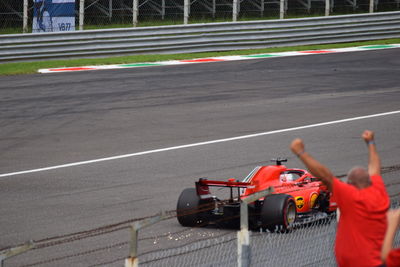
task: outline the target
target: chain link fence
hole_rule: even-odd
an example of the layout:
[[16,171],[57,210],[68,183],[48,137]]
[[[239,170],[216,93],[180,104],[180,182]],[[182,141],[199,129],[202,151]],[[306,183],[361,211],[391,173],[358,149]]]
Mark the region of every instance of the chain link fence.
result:
[[[156,26],[189,23],[226,22],[234,20],[259,20],[313,16],[334,15],[400,10],[400,0],[75,0],[75,21],[76,29],[99,29],[120,27],[145,26]],[[0,4],[0,33],[13,33],[32,32],[32,28],[34,12],[34,1],[37,5],[43,1],[51,2],[53,0],[2,0]]]
[[[237,229],[222,228],[212,225],[205,227],[181,227],[177,221],[177,215],[175,211],[168,211],[163,217],[162,221],[141,230],[138,235],[138,249],[137,254],[140,266],[237,266],[238,257]],[[61,266],[122,266],[132,250],[132,224],[154,218],[153,216],[141,217],[81,232],[61,235],[33,241],[34,248],[26,252],[4,260],[2,267]],[[334,216],[295,225],[292,231],[285,233],[272,233],[260,230],[252,231],[250,235],[250,256],[251,266],[336,266],[333,250],[337,224]],[[384,175],[392,181],[385,184],[391,199],[391,208],[400,208],[399,189],[400,182],[393,178],[398,176],[400,165],[383,168]],[[395,246],[400,248],[400,234],[398,231],[395,241]],[[11,248],[0,249],[0,255],[6,250]]]
[[0,1],[0,33],[7,33],[22,32],[23,28],[23,21],[24,13],[23,15],[24,7],[23,2],[21,1]]
[[[169,224],[176,224],[176,218],[173,217],[154,226],[141,231],[139,241],[139,266],[237,266],[237,234],[235,229],[197,228],[181,228],[176,231],[163,234],[153,235],[155,231]],[[52,242],[46,241],[38,241],[34,249],[6,260],[4,266],[26,267],[41,266],[123,266],[128,256],[130,242],[129,226],[125,225],[104,231],[97,231],[90,234],[86,233],[80,236],[58,238]],[[337,224],[335,219],[329,219],[298,226],[289,233],[252,232],[250,236],[251,257],[251,266],[337,266],[333,251]],[[400,246],[400,236],[398,233],[395,239],[395,247]],[[392,207],[399,207],[397,201]]]

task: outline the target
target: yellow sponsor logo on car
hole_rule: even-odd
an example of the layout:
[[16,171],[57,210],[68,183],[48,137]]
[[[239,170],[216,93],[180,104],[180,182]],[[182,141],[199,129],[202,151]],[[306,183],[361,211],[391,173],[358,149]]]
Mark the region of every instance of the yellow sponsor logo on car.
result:
[[313,208],[315,205],[315,203],[318,197],[318,194],[314,192],[313,192],[310,198],[310,208]]
[[304,198],[301,196],[297,196],[299,197],[295,197],[295,199],[296,205],[298,209],[302,209],[304,207],[305,201],[304,203]]

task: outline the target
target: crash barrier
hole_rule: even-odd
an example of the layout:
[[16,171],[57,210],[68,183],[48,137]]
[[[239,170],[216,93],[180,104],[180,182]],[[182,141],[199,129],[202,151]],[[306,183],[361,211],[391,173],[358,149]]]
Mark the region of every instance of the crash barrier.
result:
[[[119,25],[128,27],[134,25],[145,26],[149,24],[154,25],[181,24],[204,22],[261,19],[273,19],[294,16],[298,17],[311,15],[315,16],[390,11],[399,10],[400,0],[394,0],[292,0],[77,0],[73,0],[75,9],[76,25],[61,24],[60,27],[49,20],[43,20],[40,26],[46,31],[59,30],[87,29],[95,27],[100,28],[114,27]],[[34,15],[34,0],[1,0],[0,5],[0,30],[18,32],[32,32],[32,25],[35,21]],[[43,1],[42,9],[45,10],[50,1]],[[42,2],[37,0],[36,4]]]
[[400,12],[380,13],[337,16],[279,20],[257,21],[234,23],[195,24],[186,26],[171,26],[105,30],[84,31],[38,34],[6,35],[0,36],[0,62],[53,59],[62,58],[112,56],[130,54],[158,54],[187,53],[213,51],[220,51],[317,44],[348,42],[381,39],[400,37]]

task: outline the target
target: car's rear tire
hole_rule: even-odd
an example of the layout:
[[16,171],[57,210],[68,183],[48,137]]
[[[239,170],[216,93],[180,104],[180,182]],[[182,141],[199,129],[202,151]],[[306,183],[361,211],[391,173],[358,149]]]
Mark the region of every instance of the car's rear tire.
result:
[[187,188],[183,190],[178,199],[177,208],[177,218],[179,223],[183,226],[193,227],[194,226],[206,226],[209,222],[210,211],[212,208],[213,199],[203,200],[198,196],[195,188]]
[[261,223],[263,228],[267,229],[272,232],[278,231],[285,232],[292,229],[293,225],[296,220],[297,214],[296,206],[294,200],[292,196],[284,194],[272,194],[265,197],[264,202],[261,208]]

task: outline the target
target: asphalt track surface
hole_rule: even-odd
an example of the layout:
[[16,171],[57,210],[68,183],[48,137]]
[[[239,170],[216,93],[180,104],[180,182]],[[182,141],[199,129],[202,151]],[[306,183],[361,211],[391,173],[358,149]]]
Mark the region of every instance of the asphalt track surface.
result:
[[[272,131],[400,110],[400,49],[370,51],[254,60],[161,67],[69,73],[28,75],[0,77],[0,176],[0,248],[16,245],[29,240],[34,240],[86,230],[155,214],[161,210],[174,210],[179,193],[186,187],[192,187],[199,177],[222,179],[233,177],[241,179],[257,165],[268,164],[271,158],[279,156],[288,158],[288,167],[302,167],[300,163],[291,153],[288,147],[292,138],[301,137],[305,140],[307,150],[331,168],[335,174],[345,174],[352,165],[367,165],[367,149],[359,137],[364,129],[374,129],[383,166],[400,165],[400,113],[396,113],[276,133]],[[43,171],[40,168],[128,154],[132,156]],[[153,230],[160,234],[182,229],[174,219]],[[202,144],[198,143],[258,133],[270,133],[231,141]],[[384,177],[386,182],[396,184],[399,171]],[[391,195],[398,195],[400,189],[398,185],[389,188]],[[205,229],[203,233],[213,235],[223,230]],[[27,170],[37,170],[29,173],[12,175],[7,174]],[[161,151],[156,150],[171,147],[176,149]],[[199,144],[192,147],[180,147],[188,144]]]

